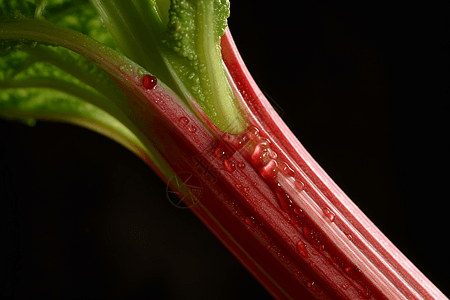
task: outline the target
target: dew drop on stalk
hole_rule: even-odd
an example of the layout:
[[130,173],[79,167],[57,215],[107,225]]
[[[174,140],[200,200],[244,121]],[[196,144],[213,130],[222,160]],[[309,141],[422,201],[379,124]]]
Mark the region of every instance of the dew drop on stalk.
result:
[[[267,157],[273,160],[276,160],[278,156],[275,151],[271,150],[273,149],[268,148],[266,152],[263,153],[263,155],[267,155]],[[280,166],[279,168],[282,170],[282,169]],[[285,164],[282,162],[281,162],[281,163]]]
[[356,280],[357,279],[359,279],[361,272],[359,268],[355,267],[345,267],[345,272],[352,278]]
[[348,288],[348,285],[346,284],[342,284],[342,286],[341,286],[344,290]]
[[264,150],[261,145],[255,145],[257,146],[253,149],[253,153],[251,155],[251,159],[253,163],[254,166],[259,167],[263,165],[262,155]]
[[304,226],[303,228],[303,232],[305,236],[306,239],[310,241],[315,243],[319,243],[318,239],[317,234],[314,229],[311,228],[307,226]]
[[227,159],[225,160],[224,161],[224,165],[227,170],[227,171],[232,172],[233,172],[237,169],[236,168],[234,161],[231,161]]
[[236,148],[237,148],[239,149],[243,147],[247,140],[247,138],[245,137],[242,137],[238,138],[235,144]]
[[353,239],[351,234],[347,234],[347,237],[351,242],[352,240]]
[[224,150],[220,147],[219,147],[215,149],[215,152],[214,152],[217,157],[220,158],[224,157],[226,154]]
[[308,288],[310,288],[314,285],[314,281],[308,281],[307,284]]
[[253,217],[247,217],[246,216],[245,221],[249,226],[253,226],[255,225],[255,221]]
[[281,161],[280,163],[279,161],[279,167],[282,172],[288,176],[292,177],[296,174],[295,173],[290,166],[286,163]]
[[185,117],[181,117],[179,120],[179,124],[184,127],[185,126],[189,123],[189,120]]
[[244,192],[248,193],[249,192],[249,188],[248,187],[244,187],[243,190]]
[[278,172],[277,163],[275,160],[270,160],[265,167],[262,167],[259,171],[262,176],[267,180],[269,181],[269,182],[274,180]]
[[152,89],[156,86],[157,82],[157,78],[151,75],[147,74],[143,76],[143,80],[142,81],[144,88],[148,89]]
[[330,210],[330,209],[326,207],[327,208],[323,208],[323,212],[328,219],[332,222],[334,221],[335,217],[335,216],[334,212]]
[[241,184],[236,184],[236,186],[235,184],[236,188],[240,189],[242,186]]
[[195,129],[197,128],[193,126],[189,126],[188,129],[189,132],[194,133],[195,133],[197,129]]
[[307,257],[308,257],[308,251],[307,251],[305,243],[301,241],[300,240],[297,244],[297,249],[302,256]]
[[238,165],[239,168],[244,168],[245,167],[245,163],[241,162],[239,162]]
[[295,183],[296,190],[299,192],[303,191],[305,188],[305,186],[303,182],[296,180]]
[[294,213],[299,216],[301,217],[305,216],[303,214],[303,210],[301,208],[297,207],[294,208]]
[[291,199],[290,200],[290,195],[281,190],[277,190],[276,193],[279,200],[280,205],[283,210],[288,213],[292,211],[293,207],[293,203]]
[[247,130],[246,135],[250,140],[254,140],[252,139],[259,137],[259,130],[255,127],[253,126],[251,127]]
[[371,290],[367,287],[363,290],[359,290],[359,293],[363,298],[368,299],[370,298],[372,294]]

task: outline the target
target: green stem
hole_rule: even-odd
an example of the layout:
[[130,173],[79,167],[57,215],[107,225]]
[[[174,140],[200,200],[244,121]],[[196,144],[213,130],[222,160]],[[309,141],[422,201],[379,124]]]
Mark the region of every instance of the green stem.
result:
[[5,83],[0,83],[0,88],[4,89],[19,88],[45,88],[59,91],[74,96],[90,103],[100,108],[105,111],[111,115],[117,115],[117,110],[112,110],[110,105],[104,105],[109,104],[107,98],[93,90],[81,88],[79,86],[66,81],[53,78],[33,77],[35,78],[30,78],[19,80],[10,81]]
[[[138,74],[148,73],[134,62],[110,48],[89,37],[78,32],[46,21],[38,20],[20,19],[22,20],[9,20],[0,23],[0,39],[8,39],[15,40],[22,39],[29,40],[56,46],[61,46],[79,54],[98,66],[114,80],[120,83],[126,89],[135,90],[134,83],[125,78],[121,66],[127,66],[123,69],[129,71],[128,75],[132,77]],[[105,103],[103,107],[110,111],[115,118],[133,132],[151,154],[152,161],[166,178],[172,178],[173,172],[167,164],[161,157],[159,150],[155,148],[148,137],[153,135],[151,128],[147,128],[145,121],[137,118],[133,109],[126,100],[124,101],[116,96],[111,99],[109,103]],[[164,83],[158,82],[162,88],[166,88]],[[113,106],[111,104],[116,105],[118,109],[111,110]]]
[[105,84],[105,74],[93,64],[88,61],[80,61],[81,57],[73,57],[68,55],[64,55],[59,51],[54,51],[46,47],[37,47],[35,48],[30,48],[23,50],[33,56],[37,60],[50,63],[70,75],[77,79],[81,82],[95,89],[105,97],[105,101],[114,102],[112,103],[116,104],[125,100],[120,96],[120,92],[115,84]]
[[159,41],[161,40],[161,35],[164,30],[162,25],[157,22],[158,15],[156,11],[150,10],[154,15],[147,17],[154,22],[149,26],[143,21],[139,12],[131,1],[113,0],[91,0],[92,5],[95,7],[104,25],[112,35],[117,45],[122,53],[129,58],[146,69],[151,70],[153,74],[167,85],[173,90],[177,90],[177,86],[170,75],[164,62],[161,57]]
[[206,72],[205,85],[209,85],[212,100],[212,104],[207,107],[212,111],[209,115],[213,115],[212,120],[222,130],[227,129],[228,132],[238,133],[246,129],[242,115],[239,110],[239,106],[235,99],[236,98],[226,78],[225,67],[223,64],[220,48],[216,46],[216,37],[213,14],[206,12],[214,10],[214,3],[210,1],[202,5],[198,13],[199,20],[200,30],[199,36],[204,37],[200,41],[200,48],[199,46],[200,57],[205,57]]

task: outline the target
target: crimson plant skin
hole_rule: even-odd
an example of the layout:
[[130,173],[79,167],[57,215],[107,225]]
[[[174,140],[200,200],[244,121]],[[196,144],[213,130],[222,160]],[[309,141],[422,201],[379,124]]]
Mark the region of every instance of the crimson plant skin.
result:
[[[450,233],[444,223],[445,204],[448,199],[448,103],[445,80],[448,40],[445,33],[448,7],[443,3],[350,3],[305,5],[299,10],[232,2],[230,29],[240,52],[254,79],[279,109],[279,113],[309,152],[360,208],[417,267],[448,296],[447,254],[448,246],[440,240]],[[189,211],[175,208],[167,200],[166,187],[146,165],[121,146],[95,133],[69,125],[39,122],[33,129],[18,123],[1,121],[0,193],[2,201],[7,245],[4,297],[27,298],[30,293],[58,298],[100,298],[153,296],[160,299],[220,299],[257,297],[261,299],[272,298]]]

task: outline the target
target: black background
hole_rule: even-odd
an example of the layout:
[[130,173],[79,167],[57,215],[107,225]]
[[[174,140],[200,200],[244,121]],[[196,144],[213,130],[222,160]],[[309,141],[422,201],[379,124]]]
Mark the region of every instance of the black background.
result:
[[[256,82],[282,110],[282,117],[310,153],[357,205],[420,270],[445,293],[449,296],[449,194],[448,157],[449,149],[448,4],[444,2],[314,2],[288,7],[294,2],[232,1],[229,24],[237,46]],[[0,125],[0,187],[3,257],[1,285],[2,298],[24,299],[34,297],[86,299],[130,298],[177,299],[226,299],[271,298],[264,290],[189,211],[174,208],[166,199],[166,187],[145,164],[121,146],[98,134],[70,125],[40,122],[33,128],[1,120]]]

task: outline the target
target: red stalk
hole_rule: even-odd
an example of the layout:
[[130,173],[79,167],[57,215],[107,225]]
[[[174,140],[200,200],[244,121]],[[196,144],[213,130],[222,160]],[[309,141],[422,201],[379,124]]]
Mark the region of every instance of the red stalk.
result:
[[[247,268],[277,299],[317,299],[446,299],[444,295],[413,266],[362,213],[333,182],[310,156],[276,114],[271,113],[271,107],[248,74],[228,31],[222,41],[224,61],[236,86],[249,108],[251,122],[260,130],[251,129],[242,136],[223,135],[217,130],[208,131],[194,115],[169,92],[158,86],[148,90],[142,82],[130,77],[126,88],[134,100],[133,105],[144,127],[153,128],[154,135],[148,137],[169,163],[175,173],[186,171],[200,178],[204,184],[203,193],[198,202],[191,203],[191,209]],[[168,182],[175,191],[182,189],[172,182]]]
[[[255,121],[260,120],[260,125],[271,139],[275,147],[279,147],[276,151],[281,161],[288,162],[304,185],[309,194],[303,196],[303,210],[309,201],[310,210],[323,208],[323,219],[316,218],[317,224],[321,221],[333,225],[333,230],[352,236],[351,241],[343,239],[337,245],[344,253],[354,263],[357,258],[351,250],[360,250],[364,257],[372,263],[365,266],[367,273],[373,274],[364,276],[368,283],[378,286],[377,296],[392,299],[447,299],[374,225],[330,178],[314,160],[304,148],[277,114],[272,110],[271,106],[253,80],[240,57],[229,31],[228,30],[222,40],[222,49],[224,61],[231,73],[247,103],[251,103]],[[373,277],[377,270],[386,278]],[[357,295],[346,295],[350,299],[355,299]],[[364,265],[365,261],[359,260],[358,266]],[[351,269],[345,266],[344,270],[351,273]],[[326,222],[327,216],[332,222]],[[317,265],[319,261],[312,261]],[[347,298],[342,293],[343,299]],[[372,297],[377,298],[374,293]],[[337,282],[334,282],[338,289]]]

